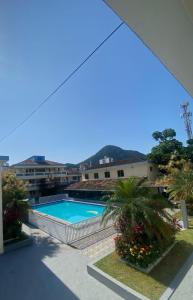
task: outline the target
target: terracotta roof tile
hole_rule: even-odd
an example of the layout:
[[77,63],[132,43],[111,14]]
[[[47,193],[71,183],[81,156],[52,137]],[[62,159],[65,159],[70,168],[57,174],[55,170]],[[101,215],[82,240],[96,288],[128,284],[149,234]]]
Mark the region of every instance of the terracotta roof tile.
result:
[[[90,190],[95,191],[93,190],[100,191],[108,191],[115,190],[116,183],[121,180],[119,179],[107,179],[105,180],[93,180],[81,181],[70,185],[65,189],[70,190]],[[123,181],[127,180],[129,179],[124,178],[126,179],[120,179]],[[145,178],[136,178],[140,180],[143,179],[145,180]]]

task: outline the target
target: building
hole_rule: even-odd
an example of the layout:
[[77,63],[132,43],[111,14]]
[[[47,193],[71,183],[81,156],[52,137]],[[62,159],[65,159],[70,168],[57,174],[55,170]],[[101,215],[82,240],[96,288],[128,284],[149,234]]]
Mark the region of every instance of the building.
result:
[[73,197],[83,199],[103,200],[103,197],[113,193],[116,187],[118,180],[124,181],[131,177],[135,177],[144,187],[148,187],[157,188],[154,184],[155,179],[158,175],[158,169],[151,163],[147,161],[137,162],[131,163],[126,160],[120,161],[115,161],[108,163],[91,167],[81,169],[82,177],[82,181],[70,184],[66,189],[66,193],[68,193],[70,197]]
[[82,170],[82,181],[91,180],[96,180],[117,179],[122,179],[132,177],[142,178],[146,178],[151,181],[155,180],[156,176],[158,175],[158,171],[156,167],[152,164],[147,161],[130,163],[126,160],[122,160],[124,161],[116,161],[104,164],[100,164],[96,166]]
[[74,168],[72,169],[66,168],[64,164],[52,161],[46,160],[44,156],[33,156],[19,163],[12,165],[10,169],[15,173],[18,179],[25,181],[30,198],[34,197],[45,196],[51,194],[57,193],[63,190],[68,184],[79,181],[81,176],[78,169]]
[[121,18],[142,41],[157,57],[169,71],[184,87],[193,97],[193,86],[192,82],[193,74],[193,61],[192,57],[193,49],[193,0],[171,0],[165,1],[161,0],[157,1],[153,0],[147,0],[143,1],[139,0],[104,0],[107,5]]
[[99,162],[100,165],[112,162],[114,161],[114,159],[106,156],[103,157],[105,158],[100,159]]

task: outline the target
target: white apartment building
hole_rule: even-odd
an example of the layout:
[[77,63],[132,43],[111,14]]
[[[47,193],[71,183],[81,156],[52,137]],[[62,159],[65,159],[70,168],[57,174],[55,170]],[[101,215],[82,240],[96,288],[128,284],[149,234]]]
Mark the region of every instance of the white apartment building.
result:
[[70,169],[66,168],[64,164],[52,161],[46,160],[44,156],[33,156],[19,163],[15,164],[11,166],[11,170],[15,173],[17,177],[25,182],[29,193],[29,197],[37,197],[41,195],[41,188],[51,188],[57,185],[62,187],[66,186],[70,183],[76,182],[80,180],[80,175],[78,169]]

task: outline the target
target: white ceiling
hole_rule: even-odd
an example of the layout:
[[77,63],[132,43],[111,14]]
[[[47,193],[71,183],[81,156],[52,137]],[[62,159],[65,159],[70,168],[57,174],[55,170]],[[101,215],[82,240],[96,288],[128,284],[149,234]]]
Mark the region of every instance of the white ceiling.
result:
[[151,50],[184,87],[193,97],[193,0],[104,0],[128,25]]

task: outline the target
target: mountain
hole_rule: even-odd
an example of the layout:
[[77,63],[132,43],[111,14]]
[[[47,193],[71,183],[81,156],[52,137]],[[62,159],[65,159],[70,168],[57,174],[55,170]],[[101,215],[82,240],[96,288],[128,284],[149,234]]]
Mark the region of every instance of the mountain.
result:
[[63,165],[67,168],[73,168],[77,167],[77,164],[67,163],[66,163]]
[[121,160],[128,160],[130,163],[135,162],[145,161],[146,159],[146,155],[137,151],[131,150],[125,150],[119,147],[111,145],[107,145],[100,150],[94,155],[92,156],[80,163],[78,164],[88,164],[97,165],[99,164],[99,160],[103,158],[106,156],[114,159],[114,161]]

